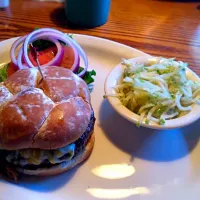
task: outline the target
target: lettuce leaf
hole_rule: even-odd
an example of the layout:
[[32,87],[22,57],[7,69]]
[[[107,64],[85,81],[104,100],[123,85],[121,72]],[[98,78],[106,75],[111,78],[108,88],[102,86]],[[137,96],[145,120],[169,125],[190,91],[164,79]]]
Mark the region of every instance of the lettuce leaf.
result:
[[0,82],[2,82],[6,80],[8,75],[7,74],[8,64],[6,65],[0,69]]
[[[93,76],[96,76],[96,71],[92,70],[93,71],[87,71],[83,78],[83,79],[88,85],[94,82],[94,80]],[[79,67],[78,72],[79,73],[83,71],[85,69],[83,67]]]

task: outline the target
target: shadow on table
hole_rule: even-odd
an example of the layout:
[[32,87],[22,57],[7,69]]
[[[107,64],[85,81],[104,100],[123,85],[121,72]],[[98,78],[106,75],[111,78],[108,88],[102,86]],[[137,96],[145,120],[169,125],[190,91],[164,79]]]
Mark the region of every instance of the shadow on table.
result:
[[[200,10],[200,5],[198,5],[197,8],[197,10]],[[199,2],[200,2],[200,1],[199,0]]]
[[[56,190],[68,184],[75,174],[79,166],[78,166],[68,171],[68,172],[53,176],[45,177],[28,176],[24,176],[20,178],[19,182],[17,184],[13,183],[11,183],[9,184],[14,184],[19,187],[23,187],[30,190],[40,192],[42,193],[47,192],[51,192]],[[8,183],[4,178],[0,179],[0,182],[5,182],[6,184]]]
[[83,28],[73,24],[69,23],[66,19],[65,13],[65,9],[62,7],[58,8],[57,8],[50,13],[50,18],[53,23],[57,26],[61,28],[66,28],[80,30],[86,29],[87,28]]
[[159,1],[172,2],[177,3],[178,2],[183,3],[181,2],[189,3],[196,2],[200,2],[200,0],[157,0],[155,1]]
[[100,124],[105,134],[110,141],[117,147],[130,154],[132,159],[136,157],[146,160],[149,160],[161,162],[171,161],[182,158],[190,153],[195,147],[199,141],[200,133],[199,129],[200,121],[197,122],[190,126],[181,129],[169,130],[157,130],[149,129],[142,127],[139,128],[119,115],[114,110],[110,105],[106,99],[102,104],[100,110],[99,119],[100,117]]
[[67,26],[67,22],[65,16],[65,11],[63,7],[59,7],[61,8],[57,8],[53,10],[50,14],[50,18],[53,23],[59,27],[63,27],[62,28]]

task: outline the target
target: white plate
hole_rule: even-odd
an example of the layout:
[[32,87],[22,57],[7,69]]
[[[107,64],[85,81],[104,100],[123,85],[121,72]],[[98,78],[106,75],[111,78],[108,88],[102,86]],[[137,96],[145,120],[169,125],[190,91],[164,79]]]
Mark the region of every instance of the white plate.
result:
[[[123,118],[115,112],[107,101],[103,99],[105,79],[110,70],[120,62],[122,57],[129,58],[145,55],[145,54],[135,49],[113,42],[89,36],[77,35],[76,38],[86,51],[88,55],[90,64],[90,68],[94,68],[97,72],[96,80],[92,94],[92,102],[97,120],[95,127],[96,143],[92,155],[85,163],[69,172],[53,177],[27,180],[15,185],[0,179],[0,200],[70,200],[110,199],[143,200],[198,200],[200,195],[200,158],[199,131],[198,129],[200,120],[194,124],[183,129],[161,131],[142,128],[139,129],[134,125]],[[0,57],[2,63],[7,62],[9,58],[8,53],[10,46],[14,39],[0,42]]]

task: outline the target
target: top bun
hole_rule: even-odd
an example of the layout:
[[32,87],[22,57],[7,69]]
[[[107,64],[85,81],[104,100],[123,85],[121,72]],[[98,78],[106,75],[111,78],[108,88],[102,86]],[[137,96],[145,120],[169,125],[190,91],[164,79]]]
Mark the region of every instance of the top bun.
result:
[[35,68],[25,69],[19,70],[9,77],[5,82],[0,85],[0,149],[15,150],[28,148],[47,149],[56,149],[67,145],[78,139],[84,132],[89,124],[92,111],[90,100],[90,94],[87,86],[85,82],[71,71],[65,68],[51,66],[42,69],[45,79],[40,84],[41,77],[39,71]]

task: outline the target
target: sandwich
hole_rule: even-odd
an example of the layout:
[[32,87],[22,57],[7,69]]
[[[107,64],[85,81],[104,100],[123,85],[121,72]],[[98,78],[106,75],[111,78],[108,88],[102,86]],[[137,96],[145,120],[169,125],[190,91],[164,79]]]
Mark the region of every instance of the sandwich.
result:
[[75,74],[70,69],[60,67],[48,66],[42,68],[43,80],[37,68],[27,68],[19,70],[7,78],[0,86],[0,169],[5,175],[12,179],[17,180],[19,174],[33,175],[38,176],[45,176],[54,175],[65,172],[69,170],[85,160],[91,154],[95,140],[93,132],[95,121],[95,117],[91,103],[90,94],[88,87],[84,80]]

